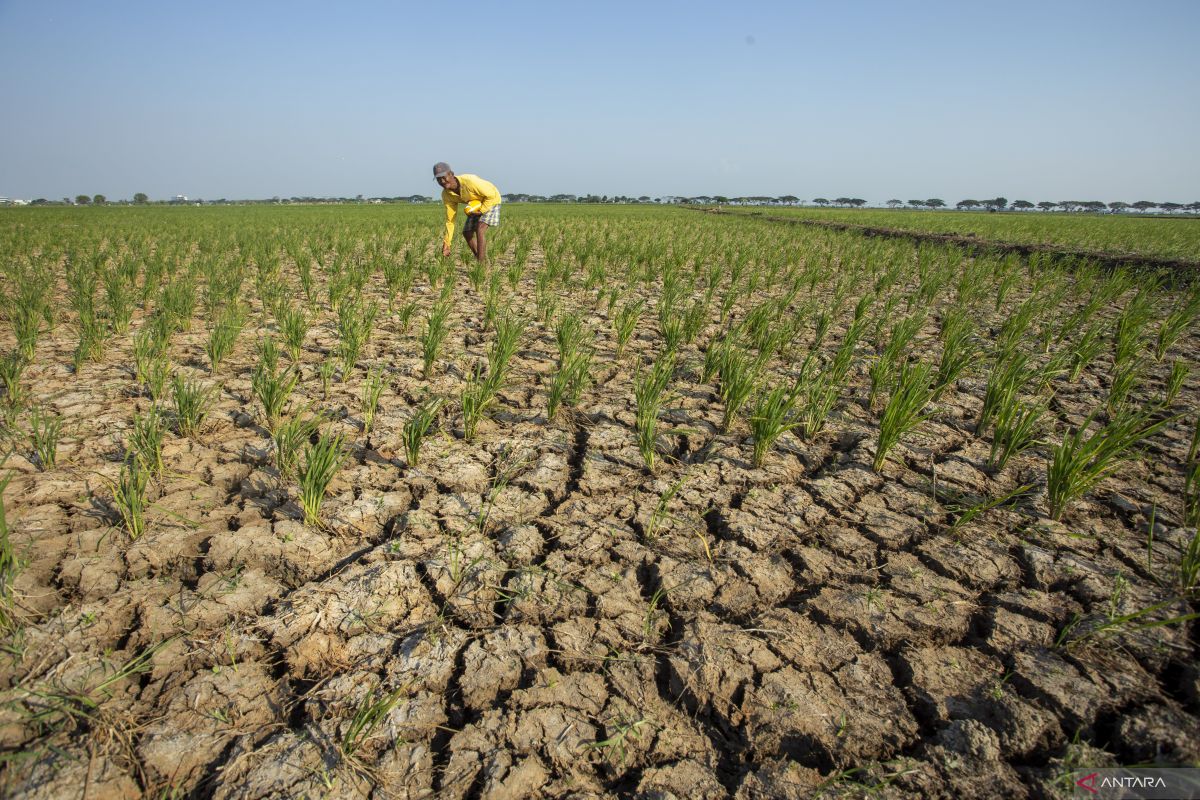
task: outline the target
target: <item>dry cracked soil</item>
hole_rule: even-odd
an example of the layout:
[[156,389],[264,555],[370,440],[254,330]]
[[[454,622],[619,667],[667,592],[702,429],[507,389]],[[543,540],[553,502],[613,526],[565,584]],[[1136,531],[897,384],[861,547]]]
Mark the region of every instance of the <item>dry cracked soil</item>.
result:
[[[153,485],[146,533],[133,542],[120,528],[108,499],[133,414],[149,406],[133,388],[123,347],[73,373],[69,331],[48,335],[27,375],[35,395],[69,420],[56,468],[43,472],[19,450],[6,463],[16,474],[4,493],[12,541],[25,562],[14,589],[27,624],[5,644],[0,721],[5,795],[24,798],[525,797],[765,798],[870,793],[888,797],[1050,797],[1074,764],[1191,763],[1200,758],[1200,672],[1189,624],[1105,627],[1104,623],[1171,598],[1165,586],[1190,537],[1175,518],[1189,433],[1182,421],[1148,444],[1147,459],[1129,463],[1055,523],[1037,495],[954,528],[953,503],[1044,482],[1045,450],[1025,452],[999,477],[986,469],[987,445],[971,434],[984,381],[968,377],[940,402],[938,415],[903,442],[880,474],[872,469],[876,431],[861,371],[817,441],[785,436],[760,468],[753,468],[745,423],[721,433],[721,401],[683,366],[665,420],[664,467],[653,473],[643,467],[633,429],[632,364],[655,343],[641,328],[626,359],[615,360],[610,321],[596,311],[587,320],[599,347],[595,380],[578,406],[545,420],[545,392],[556,358],[553,332],[531,324],[500,400],[469,443],[454,412],[445,412],[414,468],[404,458],[399,431],[426,392],[457,398],[467,366],[486,352],[477,296],[464,283],[446,353],[425,382],[415,333],[385,314],[367,353],[389,380],[373,430],[362,434],[359,376],[321,397],[316,370],[337,340],[331,321],[316,326],[305,350],[295,409],[310,399],[330,409],[353,444],[323,509],[325,529],[304,525],[294,485],[280,479],[250,389],[254,334],[248,331],[217,376],[207,376],[201,329],[175,338],[173,358],[221,390],[205,430],[193,439],[167,434],[165,479]],[[1084,389],[1054,399],[1062,419],[1080,418],[1090,400]],[[1158,618],[1191,610],[1176,600]],[[1194,409],[1197,376],[1183,392]]]

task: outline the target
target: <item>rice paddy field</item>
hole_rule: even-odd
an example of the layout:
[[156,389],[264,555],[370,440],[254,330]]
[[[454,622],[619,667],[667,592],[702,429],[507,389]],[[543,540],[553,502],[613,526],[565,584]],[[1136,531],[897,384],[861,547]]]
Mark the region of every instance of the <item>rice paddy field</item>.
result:
[[1113,255],[1120,258],[1152,258],[1195,263],[1200,257],[1200,218],[1145,217],[1134,213],[1109,215],[1081,214],[1048,214],[1037,212],[1017,212],[1005,213],[856,209],[772,208],[766,211],[740,208],[736,212],[885,229],[977,238],[984,242],[1046,247],[1064,250]]
[[[512,205],[490,237],[490,265],[440,257],[441,207],[423,206],[23,209],[0,211],[0,434],[0,795],[25,798],[898,797],[1069,797],[1076,768],[1200,761],[1200,680],[1196,634],[1200,569],[1200,295],[1187,274],[1096,267],[1085,259],[1013,255],[676,208]],[[1199,260],[1195,222],[1119,219],[1021,218],[979,214],[980,234]],[[973,216],[903,214],[904,219],[963,221]]]

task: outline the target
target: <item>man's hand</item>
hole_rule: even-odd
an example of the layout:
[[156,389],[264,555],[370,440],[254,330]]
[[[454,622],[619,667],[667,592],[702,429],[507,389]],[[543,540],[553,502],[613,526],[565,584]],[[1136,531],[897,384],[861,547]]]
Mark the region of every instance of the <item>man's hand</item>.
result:
[[442,253],[443,257],[449,256],[451,252],[451,248],[449,244],[443,244]]

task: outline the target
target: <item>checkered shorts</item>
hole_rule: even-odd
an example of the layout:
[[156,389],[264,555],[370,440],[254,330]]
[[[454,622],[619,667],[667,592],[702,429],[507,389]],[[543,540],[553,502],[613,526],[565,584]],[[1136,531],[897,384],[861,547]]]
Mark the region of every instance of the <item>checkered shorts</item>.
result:
[[469,234],[474,232],[479,222],[483,222],[490,227],[496,227],[500,225],[500,205],[498,204],[481,216],[468,216],[464,225],[463,232]]

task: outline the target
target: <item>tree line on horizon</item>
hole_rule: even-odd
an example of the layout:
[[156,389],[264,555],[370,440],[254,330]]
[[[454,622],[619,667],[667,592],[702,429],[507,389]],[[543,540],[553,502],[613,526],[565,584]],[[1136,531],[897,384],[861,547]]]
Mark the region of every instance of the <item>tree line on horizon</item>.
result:
[[[728,196],[716,195],[651,197],[647,196],[557,194],[548,196],[520,193],[504,193],[506,202],[554,203],[682,204],[715,205],[812,205],[823,207],[862,208],[868,204],[863,198],[840,197],[832,199],[820,197],[807,202],[793,195],[773,196]],[[1155,209],[1168,213],[1183,211],[1200,213],[1200,202],[1182,203],[1141,200],[1132,203],[1072,200],[1031,202],[1024,200],[1008,201],[1004,196],[984,200],[964,199],[955,204],[956,210],[1019,211],[1109,212],[1120,213],[1132,210],[1143,213]],[[437,198],[421,195],[386,197],[304,197],[234,200],[191,200],[175,198],[163,201],[151,201],[147,194],[138,192],[131,201],[111,201],[103,194],[81,195],[56,201],[39,198],[31,201],[30,205],[119,205],[178,204],[182,202],[205,205],[239,203],[288,204],[293,203],[400,203],[434,202]],[[949,207],[941,198],[907,200],[891,199],[884,204],[891,209],[908,208],[922,210],[936,210]]]

